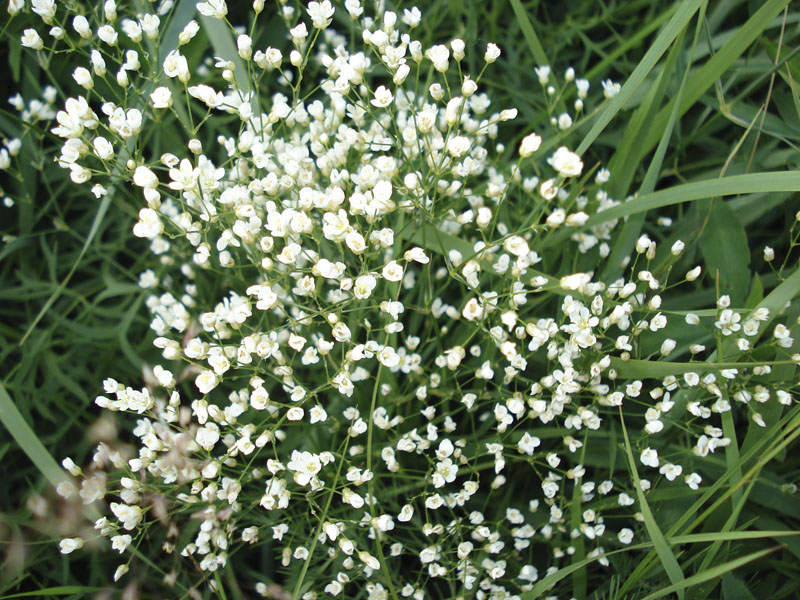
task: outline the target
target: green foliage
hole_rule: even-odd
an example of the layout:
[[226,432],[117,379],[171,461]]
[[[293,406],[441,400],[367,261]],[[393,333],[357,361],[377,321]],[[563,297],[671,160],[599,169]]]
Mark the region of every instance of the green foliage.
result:
[[[552,3],[518,0],[507,2],[418,1],[424,15],[419,37],[429,45],[460,37],[468,44],[463,73],[479,74],[486,41],[497,42],[505,53],[481,81],[496,106],[519,108],[519,124],[501,126],[502,156],[510,167],[522,137],[532,131],[543,133],[542,156],[565,144],[578,150],[590,175],[599,165],[610,165],[612,196],[625,202],[589,217],[586,228],[621,219],[608,259],[569,250],[571,230],[558,229],[541,236],[542,263],[528,273],[546,278],[547,300],[530,300],[547,314],[570,292],[559,287],[559,276],[583,270],[610,284],[632,267],[625,262],[644,233],[658,243],[658,253],[645,264],[668,288],[681,283],[687,269],[702,263],[703,275],[671,299],[665,292],[663,313],[674,319],[678,347],[662,361],[657,353],[667,334],[644,338],[628,358],[611,357],[617,379],[655,381],[668,376],[770,366],[747,384],[773,386],[798,378],[792,349],[766,344],[747,356],[714,327],[716,297],[728,293],[734,309],[770,309],[762,330],[784,321],[800,341],[795,307],[784,309],[800,295],[796,214],[800,206],[800,72],[798,10],[788,0],[654,3],[649,1]],[[80,515],[50,489],[67,476],[55,461],[70,455],[79,465],[89,461],[98,440],[129,442],[132,417],[102,417],[92,402],[106,377],[135,383],[160,358],[153,345],[138,274],[149,265],[146,244],[130,233],[143,199],[123,180],[98,200],[54,164],[60,142],[42,122],[27,122],[5,104],[0,111],[2,138],[22,140],[0,194],[14,200],[14,207],[0,207],[0,365],[0,421],[11,435],[0,434],[3,485],[0,496],[1,599],[31,596],[84,597],[99,590],[115,590],[110,578],[119,560],[99,545],[69,563],[58,552],[57,539],[76,532],[58,527]],[[638,454],[650,441],[632,431],[642,425],[650,399],[624,405],[614,427],[579,435],[604,451],[583,455],[585,465],[634,484],[643,527],[630,547],[615,543],[601,556],[587,556],[582,536],[554,573],[543,572],[524,600],[554,595],[596,598],[795,597],[800,587],[797,481],[800,416],[794,384],[792,406],[732,403],[721,424],[732,445],[700,462],[690,455],[689,408],[697,393],[678,389],[658,453],[691,463],[703,476],[703,487],[665,486],[646,493],[639,484]],[[86,59],[65,51],[48,62],[18,44],[24,28],[37,21],[35,15],[4,16],[0,26],[10,79],[0,84],[1,97],[41,98],[46,84],[57,85],[59,102],[80,92],[69,74]],[[278,566],[267,543],[256,563],[233,560],[203,588],[203,597],[245,598],[253,593],[240,588],[242,578],[291,581],[287,592],[297,599],[320,583],[311,560]],[[204,146],[216,145],[217,131],[200,130],[203,113],[187,97],[148,129],[129,155],[150,160],[184,147],[184,137],[199,135]],[[254,79],[251,63],[240,59],[228,23],[203,16],[199,35],[183,49],[194,70],[201,67],[210,44],[214,55],[234,62],[234,77],[245,89]],[[567,133],[550,122],[576,100],[574,87],[561,83],[568,65],[595,83],[608,77],[622,84],[616,97],[581,116]],[[431,252],[452,271],[450,251],[473,257],[472,243],[410,217],[398,226],[397,243],[409,241]],[[137,545],[132,565],[143,597],[162,597],[162,578],[174,565],[161,557],[162,535]],[[245,25],[258,45],[291,50],[273,6],[256,25],[246,10],[231,3],[230,23]],[[338,469],[329,488],[312,500],[320,513],[303,524],[314,534],[306,543],[313,556],[343,475]],[[194,1],[177,1],[153,55],[163,59],[194,12]],[[498,209],[501,218],[536,231],[544,216],[509,200]],[[431,274],[413,292],[409,305],[426,308],[438,294]],[[228,289],[222,269],[198,278],[208,298]],[[548,62],[558,77],[549,101],[533,69]],[[442,332],[424,331],[437,341],[427,360],[451,345]],[[555,426],[536,432],[543,440],[560,440],[567,432]],[[613,499],[599,497],[583,507],[613,510]],[[474,446],[491,439],[488,427],[476,424]],[[686,313],[698,314],[702,326],[679,329]],[[397,506],[420,489],[397,485]],[[176,584],[183,596],[196,581],[184,572]],[[687,246],[679,257],[669,253],[677,239]],[[384,580],[393,579],[382,553],[379,557]],[[257,84],[258,102],[274,92]],[[765,244],[774,249],[774,260],[762,260]],[[185,545],[196,531],[185,530],[178,539]],[[366,406],[376,406],[377,384]],[[695,356],[691,344],[709,346]],[[373,461],[371,428],[367,456]],[[569,500],[581,507],[579,492]],[[337,14],[344,32],[348,19]],[[588,174],[579,187],[592,185]]]

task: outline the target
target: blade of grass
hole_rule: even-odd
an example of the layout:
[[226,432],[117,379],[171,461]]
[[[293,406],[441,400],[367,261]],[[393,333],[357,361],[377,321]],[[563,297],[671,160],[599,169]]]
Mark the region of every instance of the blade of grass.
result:
[[[673,100],[659,112],[655,119],[662,120],[673,110],[673,103],[679,103],[678,115],[682,116],[718,79],[747,49],[767,27],[777,14],[788,5],[791,0],[767,0],[755,14],[743,25],[737,29],[735,34],[725,43],[723,47],[700,68],[695,72],[687,86],[685,97]],[[644,152],[648,151],[658,143],[659,137],[658,132],[654,132],[647,137],[644,146]]]
[[680,597],[684,591],[690,587],[719,578],[723,575],[740,567],[750,562],[754,561],[782,548],[782,546],[774,546],[725,563],[697,574],[646,596],[643,600],[654,600],[665,596],[672,593],[677,593]]
[[[755,485],[756,481],[752,480],[748,485],[744,493],[736,494],[732,495],[732,510],[730,515],[726,520],[720,531],[723,532],[731,531],[736,525],[738,518],[745,506],[750,493]],[[707,551],[698,569],[701,572],[705,571],[716,557],[724,542],[721,540],[715,540]],[[733,474],[741,478],[741,464],[740,460],[734,468],[739,472]],[[728,470],[731,470],[731,465],[728,465]],[[737,449],[737,462],[738,460],[738,447]]]
[[[641,486],[641,482],[623,416],[622,407],[619,407],[620,420],[625,444],[625,448],[638,499],[646,530],[652,541],[656,552],[669,579],[675,586],[683,582],[684,576],[676,558],[666,541],[653,515]],[[679,599],[684,599],[683,588],[675,588]]]
[[[624,257],[630,254],[641,231],[645,218],[645,213],[640,213],[627,220],[613,248],[601,277],[603,281],[615,280],[622,273],[621,263]],[[674,128],[678,120],[677,103],[665,125],[656,151],[651,161],[638,194],[648,194],[654,191]],[[654,100],[661,97],[668,82],[665,74],[671,72],[671,64],[677,60],[681,37],[673,48],[659,77],[658,85],[654,86],[652,97],[648,96],[644,104],[636,112],[641,114],[642,126],[645,122],[653,124],[649,128],[654,126],[652,111],[656,109]],[[620,176],[621,181],[613,191],[614,197],[624,197],[627,193],[636,168],[644,154],[640,144],[639,130],[629,126],[622,140],[631,139],[631,152],[636,151],[636,157],[633,166],[624,169]],[[693,57],[705,14],[706,4],[702,5],[698,18],[695,34],[677,96],[679,100],[684,93],[691,69]],[[610,166],[612,172],[617,172],[616,163]],[[618,164],[625,165],[623,160]]]
[[[613,98],[586,135],[576,151],[579,155],[583,155],[600,134],[643,82],[647,76],[653,69],[661,57],[683,30],[705,0],[691,0],[682,3],[676,12],[657,37],[647,52],[623,86],[618,94]],[[662,121],[667,122],[666,117]]]
[[[758,456],[758,461],[740,480],[739,485],[756,477],[761,468],[783,449],[800,435],[800,411],[795,411],[793,416],[787,416],[782,422],[773,428],[774,434],[765,437],[750,448],[743,458],[745,463],[753,457]],[[666,533],[668,537],[676,534],[680,528],[686,535],[703,523],[720,506],[728,499],[734,490],[734,486],[722,493],[722,488],[728,481],[732,475],[731,471],[726,471],[714,481],[694,503],[675,522]],[[650,569],[656,557],[655,553],[651,551],[639,563],[620,590],[622,594],[630,590],[638,579]],[[706,503],[714,497],[714,503],[686,526],[686,524],[692,516],[697,514]],[[770,442],[775,440],[771,448],[766,445]]]
[[95,237],[102,223],[111,201],[111,194],[103,197],[95,215],[92,225],[80,252],[67,275],[53,293],[48,299],[30,325],[21,339],[19,345],[23,345],[28,337],[35,328],[39,322],[53,304],[61,295],[74,274]]
[[6,390],[4,385],[0,382],[0,420],[23,451],[45,477],[54,487],[69,479],[66,473],[50,454],[34,431],[25,420],[17,408],[13,400]]
[[[564,567],[538,581],[531,590],[521,595],[522,600],[534,600],[554,585],[576,571],[582,569],[590,564],[603,558],[619,554],[653,547],[653,542],[644,542],[595,556]],[[800,532],[794,531],[775,530],[773,531],[744,531],[724,533],[704,533],[666,538],[667,542],[672,545],[701,543],[717,541],[742,540],[798,536]]]
[[651,210],[684,202],[717,196],[726,196],[753,193],[790,191],[795,192],[800,191],[800,171],[781,171],[738,175],[684,184],[640,196],[629,202],[616,206],[592,216],[587,222],[587,226],[592,226],[614,219],[622,218]]
[[547,55],[528,17],[524,8],[519,0],[510,0],[511,5],[530,51],[538,65],[550,65]]
[[233,39],[231,30],[226,21],[200,15],[200,20],[208,38],[211,42],[214,48],[215,55],[219,57],[234,63],[234,75],[237,85],[246,92],[250,90],[250,80],[247,69],[237,50],[236,44]]

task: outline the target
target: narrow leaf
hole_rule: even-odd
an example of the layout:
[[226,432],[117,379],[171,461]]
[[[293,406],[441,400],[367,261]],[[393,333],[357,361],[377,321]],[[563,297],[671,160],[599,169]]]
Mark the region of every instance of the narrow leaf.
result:
[[729,205],[721,201],[715,201],[711,206],[708,216],[707,224],[700,240],[700,244],[706,263],[708,273],[715,279],[718,275],[720,293],[729,294],[735,306],[743,302],[750,283],[750,255],[746,232]]
[[667,189],[640,196],[630,201],[592,216],[587,222],[587,226],[593,226],[610,220],[624,217],[662,207],[705,198],[761,192],[800,191],[800,171],[781,171],[739,175],[678,185]]
[[22,450],[51,484],[55,486],[68,479],[66,473],[49,453],[36,434],[19,411],[4,386],[0,382],[0,420]]
[[725,563],[697,574],[679,582],[664,588],[645,597],[643,600],[654,600],[668,595],[674,592],[680,594],[690,587],[698,585],[702,583],[716,579],[727,573],[748,563],[754,561],[780,549],[782,546],[777,546],[768,548]]

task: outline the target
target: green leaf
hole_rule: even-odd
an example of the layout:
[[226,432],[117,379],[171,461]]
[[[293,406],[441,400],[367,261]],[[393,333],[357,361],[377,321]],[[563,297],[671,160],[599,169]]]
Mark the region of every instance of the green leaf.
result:
[[104,196],[96,212],[92,225],[85,241],[78,256],[74,262],[68,274],[48,299],[28,328],[18,344],[22,345],[42,318],[47,312],[53,304],[64,291],[67,285],[74,274],[95,237],[104,219],[106,213],[111,201],[112,194]]
[[21,44],[15,43],[9,45],[9,53],[8,64],[11,70],[13,80],[15,84],[19,84],[20,76],[22,48]]
[[66,473],[47,450],[31,427],[25,420],[8,393],[2,383],[0,383],[0,420],[23,451],[45,477],[54,487],[69,478]]
[[[0,383],[0,421],[31,461],[50,483],[55,487],[60,483],[70,479],[67,474],[50,454],[37,435],[21,414],[2,383]],[[93,521],[99,517],[97,510],[91,506],[84,506],[83,510],[86,517]]]
[[780,549],[782,546],[777,546],[768,548],[725,563],[697,574],[677,583],[664,588],[645,597],[643,600],[654,600],[668,595],[674,592],[680,595],[684,590],[708,581],[711,581],[750,562],[754,561]]
[[[609,103],[597,120],[592,128],[586,135],[576,151],[579,155],[583,155],[586,151],[644,81],[662,56],[681,33],[702,4],[703,0],[688,0],[681,3],[678,9],[650,47],[647,52],[623,86],[620,91]],[[666,123],[669,117],[664,116],[659,120]],[[661,133],[656,132],[659,138]]]
[[743,302],[750,283],[750,256],[747,237],[743,227],[730,207],[722,201],[714,201],[711,206],[707,219],[707,224],[699,242],[706,262],[707,272],[719,281],[719,293],[729,294],[735,306]]
[[753,596],[743,582],[729,573],[722,577],[722,598],[725,600],[755,600],[755,596]]
[[757,274],[755,274],[752,281],[748,297],[745,303],[745,307],[750,309],[754,308],[762,301],[764,292],[764,285],[761,277]]
[[[574,572],[585,567],[594,562],[603,558],[619,554],[654,547],[652,542],[639,543],[621,549],[594,556],[564,567],[538,581],[531,591],[522,594],[523,600],[534,600],[554,585]],[[768,537],[788,537],[800,535],[800,532],[778,530],[776,531],[746,531],[693,534],[666,538],[668,543],[672,545],[701,543],[713,541],[731,541],[749,539],[760,539]]]
[[[621,406],[619,412],[629,466],[630,471],[633,477],[633,485],[636,491],[639,504],[646,529],[662,566],[673,586],[680,586],[684,580],[684,576],[676,557],[670,548],[659,526],[654,517],[642,487],[631,445],[625,424]],[[684,599],[683,586],[675,589],[680,600]]]
[[216,56],[234,62],[234,75],[236,82],[243,91],[250,91],[250,80],[246,66],[242,59],[239,55],[232,31],[225,21],[210,17],[200,16],[200,21],[206,32],[207,37],[211,41]]
[[[684,115],[733,64],[761,34],[780,11],[789,4],[790,0],[767,0],[762,6],[746,23],[737,29],[735,34],[701,67],[694,74],[688,84],[685,96],[681,99],[674,99],[660,111],[655,119],[664,119],[672,110],[674,104],[679,101],[679,116]],[[644,145],[645,150],[654,147],[659,141],[658,131],[650,132]]]
[[545,51],[520,1],[521,0],[510,0],[510,2],[520,27],[530,50],[536,62],[540,65],[548,65],[550,64]]
[[604,222],[663,207],[699,199],[761,192],[800,191],[800,171],[781,171],[738,175],[684,184],[640,196],[628,202],[594,215],[587,221],[587,226],[593,226]]

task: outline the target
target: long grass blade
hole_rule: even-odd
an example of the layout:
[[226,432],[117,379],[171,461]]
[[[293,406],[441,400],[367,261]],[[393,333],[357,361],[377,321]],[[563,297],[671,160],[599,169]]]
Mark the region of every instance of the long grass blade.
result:
[[91,245],[102,223],[111,201],[111,194],[103,197],[100,203],[88,235],[79,254],[68,273],[41,309],[29,326],[19,343],[20,346],[24,344],[26,340],[53,304],[61,295],[64,291],[70,280],[76,271],[88,249]]
[[781,549],[783,546],[774,546],[722,564],[702,572],[646,596],[643,600],[655,600],[676,592],[680,596],[682,592],[691,587],[719,578],[726,573],[730,572],[740,567]]
[[619,92],[611,101],[590,130],[586,135],[576,151],[580,156],[586,151],[644,81],[647,76],[653,69],[659,60],[683,30],[705,0],[691,0],[682,3],[676,12],[658,36]]
[[50,483],[54,486],[69,479],[66,473],[52,456],[19,411],[13,400],[6,390],[4,385],[0,382],[0,421],[5,427],[23,451]]
[[[628,459],[630,471],[633,477],[635,487],[646,530],[654,546],[656,552],[669,579],[674,585],[678,585],[684,580],[684,576],[676,558],[666,541],[653,515],[641,486],[641,482],[626,427],[621,406],[619,412],[625,444],[625,448]],[[681,586],[675,590],[680,600],[684,598],[683,590]]]

